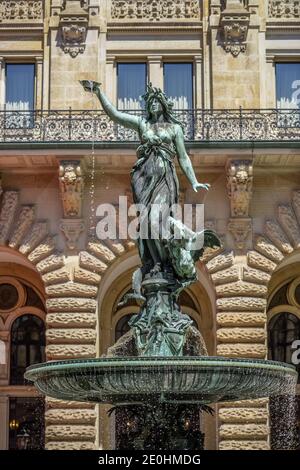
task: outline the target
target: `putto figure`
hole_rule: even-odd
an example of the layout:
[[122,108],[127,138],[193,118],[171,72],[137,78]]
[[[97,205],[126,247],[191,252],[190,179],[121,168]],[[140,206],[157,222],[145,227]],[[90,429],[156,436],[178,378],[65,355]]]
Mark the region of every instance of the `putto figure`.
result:
[[[160,322],[164,323],[170,333],[173,329],[167,317],[171,310],[177,317],[180,312],[178,305],[168,306],[170,296],[175,303],[180,291],[189,284],[197,279],[196,274],[195,263],[205,246],[220,246],[219,238],[210,230],[194,233],[177,220],[171,209],[179,202],[179,186],[175,166],[176,155],[183,171],[195,191],[209,190],[209,184],[198,182],[184,144],[183,126],[177,119],[172,110],[173,104],[161,90],[149,84],[146,93],[143,97],[146,103],[146,116],[136,116],[117,110],[102,91],[99,83],[90,81],[81,81],[85,90],[96,94],[105,112],[116,123],[137,132],[141,142],[137,150],[137,160],[131,172],[131,181],[134,203],[146,208],[139,216],[140,234],[138,241],[138,246],[142,267],[135,272],[133,279],[134,296],[141,301],[147,300],[137,320],[133,325],[140,328],[142,336],[163,338],[162,323],[153,331],[154,324],[149,326],[149,316],[157,318],[157,314],[161,310]],[[176,324],[181,331],[191,323],[181,314],[182,318]],[[146,229],[145,225],[149,228],[148,233],[152,235],[147,238],[140,235]],[[143,350],[144,339],[139,335],[139,349]],[[155,299],[150,300],[156,281]],[[165,353],[173,347],[160,346]],[[176,236],[165,237],[163,233],[174,234],[176,229]],[[156,343],[155,347],[156,355],[159,348]],[[160,298],[160,307],[155,305]],[[163,294],[158,285],[163,286]],[[196,242],[202,238],[202,244]],[[156,233],[153,237],[153,227]],[[178,238],[178,231],[182,234]],[[160,335],[156,334],[159,329]]]

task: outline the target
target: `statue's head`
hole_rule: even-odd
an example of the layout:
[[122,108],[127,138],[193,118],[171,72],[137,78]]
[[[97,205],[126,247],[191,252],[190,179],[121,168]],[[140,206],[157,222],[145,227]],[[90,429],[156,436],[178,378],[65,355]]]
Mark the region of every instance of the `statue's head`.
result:
[[173,110],[173,103],[160,88],[153,87],[151,81],[147,86],[147,91],[143,98],[146,102],[147,120],[153,119],[153,117],[158,116],[162,114],[167,122],[173,122],[181,125],[174,115]]

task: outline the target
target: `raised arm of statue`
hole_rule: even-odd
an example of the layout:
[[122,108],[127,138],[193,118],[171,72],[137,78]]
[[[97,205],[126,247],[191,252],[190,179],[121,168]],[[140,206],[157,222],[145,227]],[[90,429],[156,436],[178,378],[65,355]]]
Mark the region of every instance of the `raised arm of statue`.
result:
[[183,171],[188,179],[194,190],[196,192],[201,189],[209,190],[210,186],[207,182],[203,184],[198,182],[195,173],[190,159],[185,149],[184,136],[181,126],[177,124],[176,129],[176,135],[175,139],[176,147],[178,158],[179,163]]
[[80,81],[85,90],[95,94],[98,98],[104,110],[109,117],[116,123],[128,128],[138,131],[139,128],[140,118],[136,116],[123,112],[119,111],[109,100],[105,94],[101,89],[101,84],[93,81],[88,80]]

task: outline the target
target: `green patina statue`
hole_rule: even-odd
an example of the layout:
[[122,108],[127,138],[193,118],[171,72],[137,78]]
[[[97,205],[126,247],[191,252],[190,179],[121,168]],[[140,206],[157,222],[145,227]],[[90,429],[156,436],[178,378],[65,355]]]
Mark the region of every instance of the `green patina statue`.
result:
[[[205,247],[220,247],[220,241],[213,231],[194,232],[177,220],[173,210],[179,199],[179,185],[174,162],[176,155],[183,171],[196,192],[201,189],[209,190],[209,184],[202,184],[197,181],[190,159],[185,149],[183,127],[172,111],[172,103],[160,89],[149,84],[146,93],[143,97],[146,103],[146,116],[138,116],[117,110],[102,91],[99,83],[87,80],[81,82],[85,90],[96,94],[105,112],[116,123],[137,132],[141,142],[137,150],[137,160],[131,172],[131,181],[134,203],[146,209],[139,212],[139,227],[140,233],[137,242],[142,265],[133,275],[133,294],[128,295],[127,299],[134,297],[141,306],[141,312],[130,321],[139,355],[150,356],[182,356],[187,330],[192,322],[188,316],[181,313],[177,300],[181,290],[197,280],[195,264]],[[141,236],[146,229],[150,237]]]

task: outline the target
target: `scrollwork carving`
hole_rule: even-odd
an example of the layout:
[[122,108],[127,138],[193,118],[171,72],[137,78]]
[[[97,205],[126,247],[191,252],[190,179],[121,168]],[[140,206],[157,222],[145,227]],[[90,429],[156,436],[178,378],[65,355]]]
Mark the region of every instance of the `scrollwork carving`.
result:
[[269,0],[269,6],[268,11],[269,17],[274,18],[300,18],[300,1],[296,0]]
[[199,18],[200,14],[199,0],[125,0],[112,0],[112,6],[111,15],[112,19],[122,20],[123,19],[127,20],[136,19],[146,19],[150,21],[157,21],[176,18],[193,19]]
[[13,0],[8,0],[6,1],[0,1],[0,22],[10,21],[15,20],[42,20],[43,16],[43,0]]

